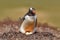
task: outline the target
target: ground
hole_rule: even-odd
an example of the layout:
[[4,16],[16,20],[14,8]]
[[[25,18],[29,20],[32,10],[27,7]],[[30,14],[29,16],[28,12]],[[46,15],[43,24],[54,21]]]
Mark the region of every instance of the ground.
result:
[[0,23],[0,40],[60,40],[60,30],[57,29],[59,28],[55,28],[49,25],[47,24],[49,23],[40,23],[39,21],[36,32],[34,34],[30,35],[26,35],[19,32],[20,25],[22,21],[21,19],[17,21],[13,21],[9,18],[8,17],[5,21],[1,22]]

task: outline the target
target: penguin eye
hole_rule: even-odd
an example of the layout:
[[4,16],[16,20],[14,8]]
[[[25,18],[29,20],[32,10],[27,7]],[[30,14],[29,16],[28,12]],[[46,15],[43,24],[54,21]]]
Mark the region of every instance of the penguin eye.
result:
[[35,8],[28,8],[31,10],[35,10]]

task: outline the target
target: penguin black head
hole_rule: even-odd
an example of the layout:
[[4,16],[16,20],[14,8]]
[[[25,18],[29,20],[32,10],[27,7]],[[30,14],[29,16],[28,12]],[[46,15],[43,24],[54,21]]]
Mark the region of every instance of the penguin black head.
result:
[[33,14],[37,13],[36,12],[35,10],[37,9],[33,8],[29,8],[29,12]]

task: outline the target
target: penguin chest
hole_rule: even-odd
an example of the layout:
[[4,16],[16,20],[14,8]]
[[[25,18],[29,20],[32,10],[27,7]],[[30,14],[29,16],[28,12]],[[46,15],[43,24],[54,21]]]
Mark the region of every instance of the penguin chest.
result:
[[24,30],[27,32],[32,32],[34,29],[34,22],[27,22],[27,24],[25,26]]
[[28,32],[32,32],[34,30],[35,18],[34,16],[26,16],[25,20],[26,19],[25,31]]
[[25,16],[25,20],[27,21],[31,21],[32,22],[36,20],[36,17],[34,16],[27,16],[29,15]]

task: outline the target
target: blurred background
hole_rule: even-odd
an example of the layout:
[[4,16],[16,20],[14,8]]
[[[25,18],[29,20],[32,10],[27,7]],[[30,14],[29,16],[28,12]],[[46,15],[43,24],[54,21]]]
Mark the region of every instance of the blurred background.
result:
[[24,15],[25,14],[26,14],[29,8],[32,7],[36,8],[36,12],[39,23],[40,22],[44,23],[45,22],[51,24],[49,25],[53,25],[59,28],[60,28],[60,0],[0,0],[0,20],[1,22],[4,18],[9,17],[13,20],[18,20],[19,17],[23,17]]

